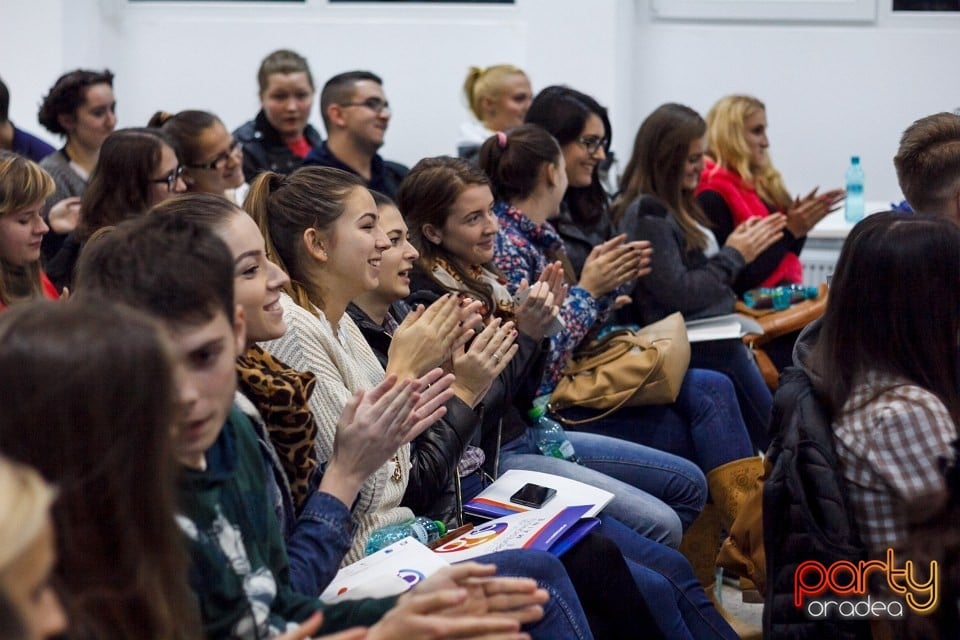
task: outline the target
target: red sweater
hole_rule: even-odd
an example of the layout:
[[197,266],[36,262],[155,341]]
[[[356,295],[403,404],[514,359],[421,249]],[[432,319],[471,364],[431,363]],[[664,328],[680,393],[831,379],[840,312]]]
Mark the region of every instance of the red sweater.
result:
[[[41,285],[44,297],[53,300],[59,300],[59,295],[55,287],[44,272],[41,270],[40,274],[41,280]],[[0,301],[0,312],[6,309],[7,305]]]
[[[746,183],[739,175],[706,159],[705,167],[696,191],[697,194],[707,190],[717,192],[727,205],[733,218],[734,227],[751,217],[765,217],[769,215],[769,210],[754,188]],[[772,287],[784,282],[800,284],[803,278],[802,267],[798,256],[792,252],[787,252],[777,266],[760,285],[764,287]]]

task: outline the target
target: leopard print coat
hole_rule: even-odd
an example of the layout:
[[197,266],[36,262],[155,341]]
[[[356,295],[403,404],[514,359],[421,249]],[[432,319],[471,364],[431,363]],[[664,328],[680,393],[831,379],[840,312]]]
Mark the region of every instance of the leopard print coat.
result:
[[317,385],[314,374],[293,370],[258,346],[253,346],[237,360],[238,382],[240,391],[256,406],[266,424],[270,439],[279,456],[290,485],[296,512],[299,514],[310,493],[310,481],[319,466],[318,456],[315,444],[318,428],[307,402]]

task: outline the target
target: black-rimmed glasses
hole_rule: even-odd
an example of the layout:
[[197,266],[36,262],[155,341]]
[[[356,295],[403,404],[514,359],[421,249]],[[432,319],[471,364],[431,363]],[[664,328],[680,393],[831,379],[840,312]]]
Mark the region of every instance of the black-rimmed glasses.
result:
[[372,97],[362,101],[358,102],[340,103],[339,106],[344,107],[362,106],[374,111],[378,116],[385,110],[390,110],[389,102],[376,97]]
[[182,177],[184,169],[183,165],[179,165],[166,176],[162,178],[149,180],[150,183],[166,183],[169,192],[174,192],[177,181]]
[[595,136],[583,136],[576,141],[580,144],[592,155],[596,153],[599,148],[606,148],[608,138]]
[[225,151],[217,155],[214,159],[207,163],[185,164],[185,168],[205,170],[222,170],[231,157],[239,157],[242,152],[242,146],[237,140],[233,140],[229,148]]

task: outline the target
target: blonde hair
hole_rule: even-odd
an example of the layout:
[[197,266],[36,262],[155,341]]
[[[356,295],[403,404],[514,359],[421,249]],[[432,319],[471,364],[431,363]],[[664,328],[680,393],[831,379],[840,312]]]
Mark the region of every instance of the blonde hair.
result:
[[50,508],[55,496],[55,490],[42,479],[40,475],[30,467],[0,456],[0,574],[4,573],[13,562],[37,539],[50,517]]
[[484,68],[474,66],[470,67],[463,86],[464,93],[470,110],[478,120],[483,121],[482,102],[483,98],[492,98],[500,95],[506,78],[517,74],[527,77],[523,70],[513,65],[505,64],[499,64]]
[[[51,176],[36,163],[19,155],[0,150],[0,216],[16,213],[31,206],[43,203],[55,190],[55,184]],[[42,293],[39,261],[22,269],[13,267],[0,258],[0,306],[7,305],[25,298],[40,297]]]
[[706,117],[707,127],[707,153],[718,165],[739,175],[744,181],[755,189],[763,201],[781,207],[787,207],[792,201],[780,173],[769,160],[765,166],[756,168],[750,166],[750,151],[747,145],[745,126],[746,121],[759,111],[765,111],[765,104],[756,98],[748,95],[731,95],[723,98],[713,105]]

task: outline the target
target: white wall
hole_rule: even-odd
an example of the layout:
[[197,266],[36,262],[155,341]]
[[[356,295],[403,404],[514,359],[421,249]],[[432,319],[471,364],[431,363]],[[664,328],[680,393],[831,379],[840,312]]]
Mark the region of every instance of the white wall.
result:
[[960,87],[955,72],[960,53],[960,18],[926,19],[918,26],[884,8],[889,0],[879,0],[878,20],[873,24],[664,22],[650,17],[649,0],[517,0],[516,5],[332,5],[324,0],[307,0],[306,4],[214,3],[130,3],[125,0],[1,0],[0,5],[0,74],[13,91],[12,120],[37,133],[36,105],[57,75],[70,68],[108,66],[115,72],[120,126],[141,126],[156,109],[204,108],[215,112],[232,128],[253,115],[257,108],[255,73],[262,56],[281,45],[295,48],[308,58],[318,83],[337,72],[352,68],[370,68],[383,76],[394,114],[383,155],[409,163],[424,155],[451,152],[459,125],[467,116],[459,88],[468,65],[512,62],[528,70],[536,89],[563,82],[590,93],[611,108],[616,153],[625,164],[638,122],[662,101],[683,101],[704,113],[720,95],[737,91],[754,93],[767,103],[773,157],[793,190],[840,185],[850,153],[860,153],[866,169],[868,200],[900,198],[891,162],[902,129],[918,116],[960,106]]
[[960,16],[915,19],[890,13],[891,0],[878,0],[878,21],[874,24],[749,24],[656,21],[649,14],[649,0],[643,0],[636,19],[636,115],[638,120],[667,100],[683,102],[705,114],[715,100],[728,93],[747,92],[766,102],[772,157],[793,192],[800,192],[818,185],[822,188],[841,186],[850,155],[859,153],[866,172],[866,198],[871,201],[901,199],[892,162],[902,131],[919,116],[960,107],[960,84],[956,79],[957,62],[960,58]]
[[[309,0],[305,5],[132,3],[121,0],[2,0],[0,24],[16,23],[12,38],[0,40],[0,72],[14,93],[13,121],[36,131],[35,105],[61,70],[82,66],[111,69],[115,74],[119,126],[142,126],[156,110],[206,109],[217,113],[231,129],[254,115],[258,107],[256,71],[262,56],[279,47],[292,47],[308,58],[318,86],[335,73],[364,67],[381,74],[394,113],[382,155],[411,164],[422,156],[453,152],[459,126],[468,116],[460,88],[468,66],[510,62],[527,69],[537,88],[564,81],[609,102],[626,88],[616,79],[629,73],[629,54],[621,48],[626,39],[602,37],[632,24],[632,4],[601,0],[592,4],[589,34],[574,16],[583,9],[579,0],[520,0],[514,5],[413,5],[331,5],[323,0]],[[23,66],[15,78],[7,69],[18,51],[29,51],[30,66]],[[42,51],[30,43],[47,42]],[[321,127],[315,108],[313,122]]]

